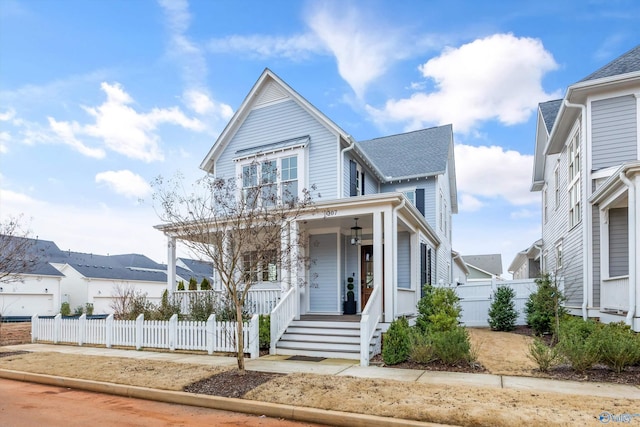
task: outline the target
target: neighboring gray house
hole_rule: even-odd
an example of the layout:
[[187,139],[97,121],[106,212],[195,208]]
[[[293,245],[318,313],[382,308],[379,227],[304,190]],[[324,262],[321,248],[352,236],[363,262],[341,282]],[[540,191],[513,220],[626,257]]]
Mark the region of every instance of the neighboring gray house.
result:
[[540,277],[541,271],[540,267],[542,240],[540,239],[526,249],[517,253],[507,271],[512,274],[514,280],[523,279],[534,279]]
[[542,193],[542,270],[563,279],[567,306],[572,314],[598,318],[603,322],[624,321],[640,332],[640,251],[638,247],[640,216],[640,45],[568,88],[564,99],[539,104],[532,189]]
[[467,278],[467,282],[480,281],[484,281],[493,279],[502,280],[502,260],[500,254],[487,254],[483,255],[467,255],[462,257],[469,271]]
[[[356,358],[360,355],[360,339],[354,336],[346,346],[336,345],[335,330],[346,326],[340,323],[347,277],[354,277],[356,285],[357,314],[365,311],[382,312],[381,317],[373,319],[376,326],[384,329],[398,316],[414,316],[423,283],[448,284],[452,282],[451,217],[458,210],[455,170],[453,132],[451,124],[363,141],[356,141],[271,71],[266,68],[200,165],[202,169],[213,176],[226,179],[241,176],[244,168],[267,165],[280,171],[286,169],[289,180],[286,185],[299,191],[314,185],[321,197],[313,201],[318,212],[301,217],[294,226],[308,234],[309,256],[315,261],[304,274],[304,287],[292,286],[295,278],[288,277],[277,285],[287,292],[292,288],[297,301],[295,319],[312,314],[314,319],[335,320],[339,323],[320,322],[314,325],[323,332],[314,338],[307,335],[295,342],[291,326],[276,346],[277,353],[323,355]],[[168,224],[157,227],[169,237],[169,271],[175,260],[175,239],[179,237],[179,229]],[[358,227],[362,227],[362,240],[354,243],[349,237],[356,218]],[[279,188],[284,185],[277,176],[273,184]],[[170,288],[176,282],[169,278]],[[311,348],[327,349],[318,352]],[[358,329],[359,323],[350,323]]]

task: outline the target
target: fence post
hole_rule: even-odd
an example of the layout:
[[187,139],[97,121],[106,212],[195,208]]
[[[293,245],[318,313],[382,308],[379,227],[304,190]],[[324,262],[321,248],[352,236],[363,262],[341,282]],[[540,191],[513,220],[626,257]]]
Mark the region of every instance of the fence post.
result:
[[38,337],[37,330],[38,332],[38,321],[39,319],[37,314],[34,314],[31,319],[31,342],[34,343],[37,341]]
[[54,321],[54,335],[53,340],[54,344],[57,344],[59,340],[61,327],[62,317],[60,313],[59,313],[55,316]]
[[143,340],[143,335],[144,313],[140,313],[136,319],[135,331],[136,339],[135,337],[136,345],[136,350],[140,350],[142,348]]
[[170,319],[168,324],[169,330],[169,345],[170,351],[174,351],[176,349],[177,341],[178,318],[178,314],[173,314]]
[[111,349],[112,345],[113,328],[114,320],[114,315],[110,313],[106,319],[105,329],[106,347]]
[[84,313],[79,317],[78,322],[78,345],[81,346],[84,344],[85,337],[86,331],[86,314]]
[[215,318],[216,318],[215,314],[211,314],[208,318],[206,324],[206,343],[207,351],[209,355],[213,354],[215,347],[216,333],[215,328],[216,322]]
[[259,353],[260,349],[259,346],[259,314],[254,314],[251,319],[249,325],[249,351],[251,359],[259,358]]

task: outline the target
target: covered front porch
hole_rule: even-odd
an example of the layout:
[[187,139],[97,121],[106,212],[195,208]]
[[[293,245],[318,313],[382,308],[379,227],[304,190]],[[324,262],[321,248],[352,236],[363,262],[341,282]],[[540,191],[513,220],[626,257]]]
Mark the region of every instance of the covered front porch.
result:
[[640,331],[640,290],[639,279],[640,252],[638,248],[638,235],[640,223],[640,161],[623,166],[609,177],[596,191],[589,201],[598,207],[599,220],[600,276],[599,289],[601,321],[624,321],[636,331]]

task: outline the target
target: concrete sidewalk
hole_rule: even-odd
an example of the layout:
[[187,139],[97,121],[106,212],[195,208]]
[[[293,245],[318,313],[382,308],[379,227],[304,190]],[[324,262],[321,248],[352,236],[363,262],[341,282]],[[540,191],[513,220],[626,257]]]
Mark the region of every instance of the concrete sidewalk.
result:
[[[527,377],[496,375],[480,373],[476,374],[403,369],[373,366],[361,367],[356,360],[336,359],[327,359],[317,362],[287,360],[290,356],[269,356],[253,359],[246,359],[247,370],[281,373],[308,373],[326,375],[349,376],[364,378],[389,379],[403,381],[436,384],[467,385],[475,387],[485,387],[560,393],[617,398],[640,399],[640,386],[622,385],[607,383],[564,381]],[[184,353],[145,351],[44,344],[25,344],[1,347],[6,351],[54,352],[95,356],[122,357],[138,359],[148,359],[174,362],[220,366],[236,366],[236,358]]]

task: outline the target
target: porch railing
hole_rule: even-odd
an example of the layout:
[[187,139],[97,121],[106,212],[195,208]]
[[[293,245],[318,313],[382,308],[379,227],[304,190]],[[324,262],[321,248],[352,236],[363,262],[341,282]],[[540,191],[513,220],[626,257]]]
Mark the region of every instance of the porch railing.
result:
[[629,276],[622,276],[602,280],[600,290],[600,305],[602,310],[612,310],[629,311]]
[[374,288],[364,309],[361,314],[360,329],[360,362],[361,366],[369,366],[370,353],[369,349],[372,338],[381,319],[382,313],[382,286],[379,285]]
[[[281,291],[278,289],[249,289],[245,303],[245,308],[251,314],[258,314],[263,315],[270,314],[278,303],[281,297]],[[219,301],[224,295],[224,291],[211,290],[199,291],[191,290],[193,291],[178,291],[174,292],[174,298],[180,305],[181,313],[190,313],[191,301],[206,298],[213,295],[215,301]]]
[[296,310],[295,299],[297,295],[294,288],[292,287],[283,295],[280,301],[271,312],[270,317],[270,354],[275,354],[276,350],[276,343],[282,336],[296,315]]

